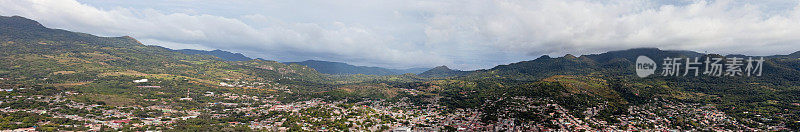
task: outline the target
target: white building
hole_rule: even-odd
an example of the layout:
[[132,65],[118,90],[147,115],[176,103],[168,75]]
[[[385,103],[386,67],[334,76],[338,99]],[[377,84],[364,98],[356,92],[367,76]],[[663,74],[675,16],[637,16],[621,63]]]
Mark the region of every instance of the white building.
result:
[[411,128],[407,127],[398,127],[393,130],[391,131],[394,132],[411,132]]
[[142,79],[140,80],[135,80],[132,82],[136,83],[139,83],[148,82],[148,79]]

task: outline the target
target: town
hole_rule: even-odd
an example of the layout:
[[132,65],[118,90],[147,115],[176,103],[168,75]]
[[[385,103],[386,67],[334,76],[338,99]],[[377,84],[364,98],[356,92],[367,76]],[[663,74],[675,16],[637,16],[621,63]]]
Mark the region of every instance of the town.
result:
[[[95,131],[156,131],[176,129],[177,125],[195,120],[214,120],[220,122],[212,125],[219,125],[227,129],[235,129],[273,131],[460,131],[600,131],[623,130],[692,130],[715,131],[734,129],[753,131],[772,130],[787,130],[786,128],[774,126],[755,128],[747,127],[743,122],[730,117],[709,105],[679,103],[666,100],[649,103],[645,105],[630,107],[625,114],[615,117],[612,122],[592,117],[605,108],[601,107],[588,108],[583,111],[571,111],[547,99],[520,97],[512,97],[505,100],[513,103],[496,111],[495,120],[488,120],[486,110],[474,109],[449,109],[436,103],[421,105],[417,105],[404,102],[389,102],[385,100],[371,100],[352,102],[347,100],[331,101],[319,99],[291,102],[281,102],[270,96],[264,97],[226,93],[203,92],[196,95],[219,99],[219,102],[205,102],[198,108],[187,108],[170,104],[176,104],[190,102],[199,103],[187,98],[171,99],[147,99],[143,100],[157,105],[148,106],[114,106],[100,102],[87,103],[75,101],[71,96],[83,94],[78,92],[70,91],[61,92],[51,96],[12,94],[16,92],[24,92],[31,89],[27,88],[3,89],[0,105],[5,120],[17,120],[8,118],[26,118],[13,124],[0,124],[7,128],[19,127],[11,131],[43,131],[56,130]],[[37,115],[33,117],[17,117],[23,115]],[[41,119],[29,119],[39,115]],[[411,93],[415,90],[405,90]]]

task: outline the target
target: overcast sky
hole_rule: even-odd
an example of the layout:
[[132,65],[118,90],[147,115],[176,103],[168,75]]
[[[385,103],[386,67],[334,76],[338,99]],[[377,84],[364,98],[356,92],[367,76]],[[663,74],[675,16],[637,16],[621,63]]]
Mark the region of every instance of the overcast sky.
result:
[[775,1],[771,0],[750,2],[746,1],[640,1],[636,0],[606,1],[534,0],[174,0],[0,0],[0,16],[18,15],[36,20],[49,27],[106,36],[131,36],[148,45],[157,45],[175,49],[198,49],[209,50],[218,49],[242,53],[249,57],[283,61],[299,61],[311,59],[345,62],[350,64],[394,68],[427,67],[446,65],[452,68],[467,70],[490,68],[496,65],[534,59],[542,55],[559,56],[566,54],[589,54],[640,47],[645,47],[727,54],[738,53],[752,55],[788,54],[800,50],[800,6],[797,0]]

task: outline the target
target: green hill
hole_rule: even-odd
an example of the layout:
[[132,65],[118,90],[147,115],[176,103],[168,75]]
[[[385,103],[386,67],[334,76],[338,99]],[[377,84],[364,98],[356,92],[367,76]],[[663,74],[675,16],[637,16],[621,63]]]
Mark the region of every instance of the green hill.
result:
[[297,64],[302,65],[313,68],[321,73],[330,74],[353,74],[376,75],[399,75],[403,74],[410,73],[418,74],[428,69],[426,68],[420,68],[398,69],[391,69],[378,67],[356,66],[345,63],[337,62],[324,61],[314,60],[307,60],[300,62],[286,62],[286,64]]
[[[445,88],[458,89],[449,92],[473,91],[471,95],[463,95],[456,93],[443,93],[445,104],[457,107],[479,107],[481,102],[472,100],[491,100],[505,98],[511,96],[517,96],[553,98],[569,108],[580,109],[601,105],[613,106],[610,112],[623,110],[628,106],[661,99],[676,100],[682,102],[713,104],[727,113],[731,113],[735,117],[742,119],[750,120],[753,115],[739,113],[757,111],[761,115],[770,119],[785,119],[780,121],[773,120],[771,125],[782,125],[779,123],[793,123],[800,118],[792,115],[800,115],[800,110],[796,105],[800,100],[796,95],[800,89],[800,59],[782,56],[767,56],[763,66],[763,76],[726,76],[718,77],[705,75],[695,76],[659,76],[644,78],[640,78],[635,75],[632,60],[639,55],[651,56],[661,66],[661,58],[690,57],[702,58],[700,62],[704,61],[706,57],[724,57],[716,54],[705,55],[689,51],[667,51],[651,48],[646,48],[610,52],[599,54],[576,57],[571,55],[555,58],[543,56],[533,60],[502,65],[486,70],[479,70],[462,77],[454,78],[454,80],[464,80],[478,85],[469,87],[457,86]],[[748,124],[753,128],[757,124]],[[700,72],[706,69],[701,66]],[[441,84],[447,86],[453,84]]]
[[21,84],[29,85],[33,84],[49,86],[73,86],[86,91],[107,94],[136,93],[138,91],[123,91],[136,86],[131,81],[135,79],[144,79],[159,80],[164,85],[169,86],[171,92],[186,91],[178,89],[195,88],[201,88],[209,90],[220,89],[220,83],[240,81],[255,82],[261,82],[266,84],[257,87],[264,90],[276,87],[293,87],[301,91],[307,90],[316,91],[324,89],[318,85],[334,83],[330,79],[315,71],[310,68],[300,65],[288,65],[273,61],[254,60],[230,62],[220,60],[215,56],[185,54],[161,47],[144,45],[131,37],[100,37],[87,34],[47,28],[32,20],[17,16],[0,18],[0,73],[0,77],[13,79]]
[[449,68],[446,66],[439,66],[432,69],[426,71],[419,74],[419,76],[426,77],[452,77],[463,76],[468,74],[471,72],[467,71],[453,70]]
[[245,56],[240,53],[233,53],[226,51],[218,50],[208,51],[200,50],[186,49],[183,49],[179,50],[173,50],[179,52],[186,54],[195,55],[195,54],[208,55],[214,56],[220,58],[221,60],[232,61],[246,61],[253,60],[250,58]]

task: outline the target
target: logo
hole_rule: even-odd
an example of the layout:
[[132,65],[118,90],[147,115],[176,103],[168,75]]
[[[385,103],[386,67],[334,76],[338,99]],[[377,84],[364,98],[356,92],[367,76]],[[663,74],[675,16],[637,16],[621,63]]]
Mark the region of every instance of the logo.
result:
[[642,77],[642,78],[647,77],[653,74],[655,74],[656,67],[656,63],[653,60],[648,57],[644,56],[639,56],[636,61],[635,71],[636,71],[637,76]]

